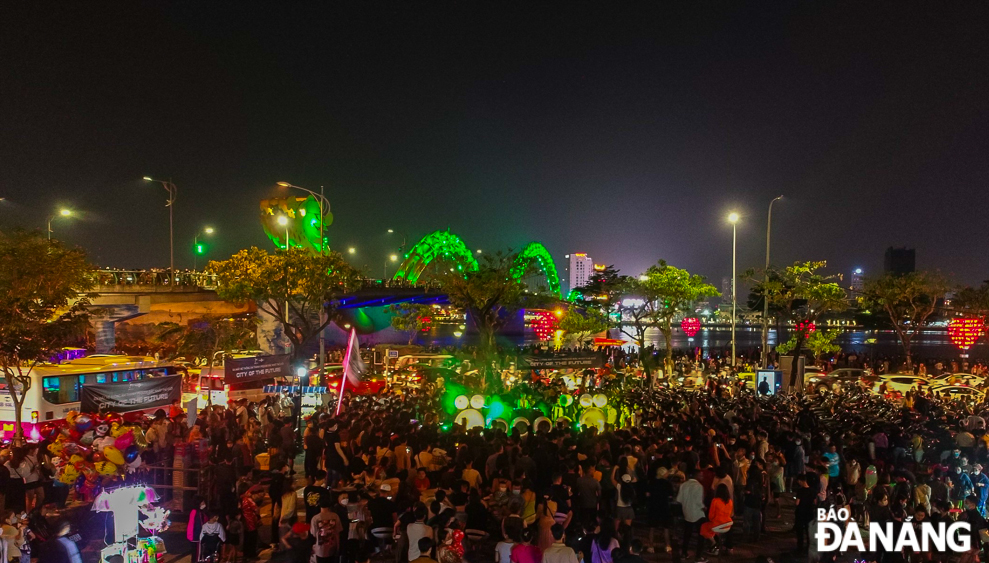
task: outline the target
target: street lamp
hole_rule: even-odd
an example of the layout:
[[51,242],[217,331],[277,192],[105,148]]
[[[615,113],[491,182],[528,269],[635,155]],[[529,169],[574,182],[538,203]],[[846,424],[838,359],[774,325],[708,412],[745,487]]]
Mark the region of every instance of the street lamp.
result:
[[768,210],[766,238],[766,255],[763,293],[764,309],[762,319],[762,366],[764,369],[768,367],[769,356],[768,343],[768,299],[766,292],[766,285],[768,285],[768,273],[770,265],[770,249],[771,221],[773,205],[775,202],[783,198],[783,195],[779,195],[770,202]]
[[[398,232],[402,237],[402,244],[400,248],[400,252],[404,255],[407,241],[407,235],[403,232]],[[395,230],[390,228],[386,231],[390,234],[394,234]]]
[[349,247],[348,250],[348,254],[353,255],[356,253],[356,248],[352,247]]
[[393,263],[398,261],[398,254],[390,254],[387,261],[385,262],[383,272],[383,279],[387,279],[388,273],[387,275],[388,269],[388,261],[393,262]]
[[736,283],[736,253],[737,231],[737,223],[740,215],[736,212],[731,212],[728,216],[728,221],[732,224],[733,230],[732,257],[732,304],[731,327],[731,355],[732,353],[731,364],[733,368],[736,364],[736,312],[737,306]]
[[285,227],[285,249],[288,250],[289,246],[289,229],[288,227],[289,223],[289,219],[284,215],[279,215],[277,218],[278,225]]
[[155,180],[148,176],[144,176],[143,179],[148,182],[156,182],[161,184],[167,190],[169,197],[165,206],[169,208],[170,247],[170,269],[169,274],[170,278],[169,285],[173,286],[175,281],[174,258],[174,246],[173,211],[177,193],[177,188],[171,181]]
[[320,185],[320,193],[318,194],[311,190],[282,181],[275,183],[281,187],[298,189],[306,192],[312,195],[319,202],[320,208],[320,218],[319,222],[320,240],[319,250],[321,254],[324,252],[324,215],[330,212],[330,204],[323,194],[324,187]]
[[193,271],[195,271],[198,265],[197,260],[199,255],[205,254],[206,249],[204,245],[200,244],[198,240],[201,235],[211,235],[216,231],[211,227],[205,227],[201,232],[197,233],[194,239],[194,266]]
[[47,226],[48,236],[48,240],[51,241],[52,235],[52,223],[54,219],[60,216],[63,217],[71,217],[74,213],[69,209],[63,208],[58,211],[58,213],[51,216],[48,220]]

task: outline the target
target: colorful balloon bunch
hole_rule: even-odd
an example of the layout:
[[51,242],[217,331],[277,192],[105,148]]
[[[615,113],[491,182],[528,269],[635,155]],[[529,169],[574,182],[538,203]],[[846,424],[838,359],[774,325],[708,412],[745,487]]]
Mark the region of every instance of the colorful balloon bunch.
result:
[[140,425],[134,422],[144,415],[138,413],[123,415],[112,413],[100,416],[70,411],[65,420],[49,421],[41,424],[40,431],[42,438],[49,440],[48,450],[52,453],[55,467],[55,479],[63,484],[72,486],[90,502],[94,499],[100,486],[120,478],[126,473],[133,473],[143,464],[141,454],[149,445]]

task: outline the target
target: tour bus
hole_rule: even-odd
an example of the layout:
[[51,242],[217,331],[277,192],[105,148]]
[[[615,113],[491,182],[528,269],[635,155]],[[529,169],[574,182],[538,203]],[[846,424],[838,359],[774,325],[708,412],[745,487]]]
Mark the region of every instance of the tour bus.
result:
[[213,365],[190,369],[190,374],[198,378],[198,383],[196,389],[199,399],[199,409],[208,404],[227,406],[228,401],[236,401],[243,399],[257,403],[265,397],[263,386],[276,383],[274,378],[244,382],[231,385],[225,383],[225,377],[224,358],[228,356],[234,358],[245,358],[263,355],[263,351],[251,350],[246,351],[218,352],[214,355]]
[[[22,426],[26,437],[33,440],[40,439],[38,424],[47,421],[64,419],[71,410],[79,411],[82,385],[104,383],[125,385],[130,382],[148,378],[178,374],[178,368],[169,362],[158,361],[151,357],[97,354],[56,364],[40,363],[30,371],[31,385],[25,395],[21,413]],[[15,427],[14,403],[9,391],[9,384],[5,377],[0,376],[0,438],[7,439],[14,437]]]

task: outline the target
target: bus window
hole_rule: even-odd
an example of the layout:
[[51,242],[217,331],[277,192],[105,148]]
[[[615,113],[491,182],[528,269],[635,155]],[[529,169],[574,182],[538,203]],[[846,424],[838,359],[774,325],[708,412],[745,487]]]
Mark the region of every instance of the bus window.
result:
[[45,401],[55,404],[61,404],[75,402],[79,401],[81,385],[77,376],[68,375],[66,376],[48,376],[42,378],[43,390],[43,397]]
[[96,374],[96,383],[101,384],[106,383],[107,377],[105,373],[98,373],[100,374]]
[[115,383],[119,382],[119,373],[117,372],[112,372],[111,375],[111,382]]

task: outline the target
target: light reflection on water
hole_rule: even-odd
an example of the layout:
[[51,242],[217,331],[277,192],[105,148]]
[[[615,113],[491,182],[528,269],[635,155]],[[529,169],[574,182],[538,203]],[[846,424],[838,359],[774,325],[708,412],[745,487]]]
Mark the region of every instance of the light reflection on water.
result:
[[[881,331],[866,331],[850,329],[840,333],[836,340],[844,351],[868,355],[900,355],[902,351],[895,332],[891,330]],[[700,347],[703,354],[729,352],[731,344],[731,328],[718,326],[701,329],[694,337],[689,338],[679,329],[675,330],[672,340],[673,349],[684,350]],[[916,358],[957,358],[961,352],[952,345],[946,331],[936,329],[924,331],[914,337],[912,347]],[[453,335],[454,327],[439,326],[428,333],[421,335],[419,343],[443,346],[476,344],[476,335],[468,333],[459,338]],[[761,329],[757,326],[739,326],[736,330],[736,348],[740,353],[753,352],[761,345]],[[539,342],[530,329],[521,335],[502,335],[497,338],[501,346],[529,345]],[[989,358],[989,347],[982,338],[969,350],[970,358]],[[646,342],[661,349],[665,348],[665,342],[661,332],[657,329],[646,330]],[[631,338],[615,329],[611,329],[609,337],[624,340],[632,347]],[[769,332],[770,347],[777,345],[777,332],[772,328]],[[789,339],[789,333],[784,330],[784,339]]]

